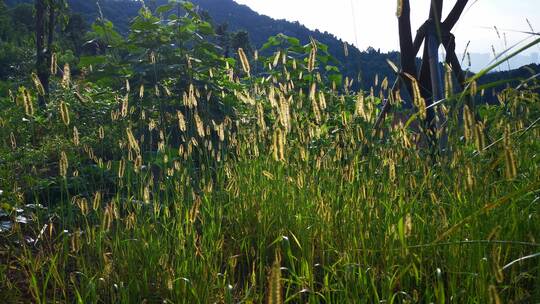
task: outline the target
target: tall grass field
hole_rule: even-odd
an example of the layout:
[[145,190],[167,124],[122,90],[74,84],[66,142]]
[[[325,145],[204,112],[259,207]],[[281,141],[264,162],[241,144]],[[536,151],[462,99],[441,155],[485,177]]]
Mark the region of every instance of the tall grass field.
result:
[[[426,102],[416,95],[411,108],[398,93],[392,92],[388,78],[377,81],[377,86],[365,91],[354,89],[353,80],[331,75],[325,47],[314,40],[306,46],[287,36],[273,37],[270,50],[256,54],[239,49],[235,58],[224,59],[208,51],[212,48],[192,34],[207,28],[195,13],[177,20],[186,32],[169,25],[152,26],[160,18],[145,10],[133,24],[128,38],[115,37],[105,24],[101,33],[117,45],[106,62],[88,58],[76,69],[66,64],[53,74],[51,96],[45,108],[38,107],[37,100],[43,89],[36,75],[27,75],[29,84],[0,97],[0,303],[540,303],[540,99],[538,82],[533,78],[496,92],[471,80],[463,91],[447,80],[445,100],[437,105],[441,128],[434,133],[425,127]],[[126,69],[122,47],[142,56],[129,64],[135,68],[128,76],[99,76],[106,72]],[[374,128],[384,100],[394,105],[380,127]],[[187,43],[178,51],[165,37],[177,37]],[[490,93],[496,102],[483,102]]]

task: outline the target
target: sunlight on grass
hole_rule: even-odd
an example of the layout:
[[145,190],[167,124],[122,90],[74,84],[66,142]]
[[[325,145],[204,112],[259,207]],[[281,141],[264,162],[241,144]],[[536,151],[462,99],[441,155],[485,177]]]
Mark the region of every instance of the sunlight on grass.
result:
[[[391,92],[387,78],[369,92],[356,92],[351,88],[352,80],[332,72],[325,46],[314,40],[305,47],[287,36],[271,37],[267,52],[253,58],[240,49],[238,60],[220,58],[197,36],[207,28],[195,14],[155,28],[157,18],[144,10],[132,25],[138,35],[130,34],[127,48],[142,56],[135,64],[139,70],[152,71],[172,63],[164,56],[174,49],[155,47],[154,43],[177,35],[175,24],[181,24],[180,35],[194,49],[174,55],[189,83],[170,82],[176,75],[151,76],[143,81],[136,76],[92,82],[89,65],[83,77],[69,77],[69,65],[58,79],[46,110],[35,105],[40,83],[0,99],[0,155],[0,289],[6,302],[30,301],[37,303],[239,303],[353,303],[484,303],[529,302],[539,298],[540,252],[540,144],[538,83],[533,78],[519,89],[508,88],[498,94],[499,105],[482,104],[472,109],[464,105],[466,98],[477,98],[486,92],[470,89],[437,105],[446,116],[447,151],[429,147],[422,124],[403,119],[407,113],[420,118],[425,107],[419,99],[415,110],[401,109],[401,96],[391,97],[398,111],[373,132],[381,103]],[[107,65],[95,69],[95,73],[105,73]],[[125,68],[124,63],[115,62],[113,68]]]

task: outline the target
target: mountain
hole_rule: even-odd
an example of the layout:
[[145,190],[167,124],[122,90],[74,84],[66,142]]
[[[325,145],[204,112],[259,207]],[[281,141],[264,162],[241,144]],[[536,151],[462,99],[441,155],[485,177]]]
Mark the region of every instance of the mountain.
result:
[[[347,45],[349,55],[345,57],[344,42],[330,33],[311,30],[297,22],[291,22],[284,20],[276,20],[267,16],[261,15],[244,5],[240,5],[232,0],[191,0],[202,11],[207,12],[215,26],[227,23],[229,31],[237,31],[244,30],[248,32],[250,41],[254,47],[259,48],[266,42],[269,37],[280,33],[297,38],[304,44],[309,43],[311,37],[328,46],[329,53],[341,63],[340,70],[351,79],[360,80],[360,88],[370,89],[377,73],[381,79],[387,76],[394,78],[392,71],[385,59],[390,59],[394,62],[399,63],[399,52],[382,53],[372,48],[362,52],[352,45]],[[104,17],[113,22],[117,30],[122,33],[126,33],[129,29],[129,22],[138,12],[141,7],[141,2],[125,0],[102,0],[97,2],[85,0],[68,0],[69,7],[72,11],[83,15],[87,22],[91,24],[100,14],[100,8]],[[168,3],[168,0],[156,0],[152,1],[146,1],[147,5],[151,8]],[[5,0],[7,6],[21,3],[32,3],[32,0]],[[359,87],[357,82],[355,88]]]
[[[496,69],[499,71],[507,71],[515,69],[533,63],[540,64],[539,53],[533,52],[529,54],[522,54],[518,55],[506,62],[501,65]],[[479,71],[493,63],[494,58],[494,54],[480,53],[469,53],[470,61],[470,70],[475,72]],[[466,55],[465,58],[462,54],[458,54],[458,58],[464,58],[464,66],[469,64],[469,60]]]
[[297,38],[303,43],[308,43],[312,37],[322,43],[328,45],[330,54],[342,63],[342,69],[346,75],[353,79],[358,79],[358,75],[362,81],[362,87],[369,88],[374,79],[376,74],[392,76],[392,71],[385,59],[390,59],[394,62],[399,62],[399,52],[382,53],[372,48],[365,52],[362,52],[352,45],[347,45],[349,55],[345,57],[344,45],[344,41],[327,32],[321,32],[317,30],[311,30],[297,22],[291,22],[284,20],[276,20],[264,15],[261,15],[244,5],[241,5],[231,0],[196,0],[192,2],[197,4],[203,9],[207,11],[216,23],[228,23],[231,30],[246,30],[249,34],[252,43],[257,47],[262,46],[269,37],[280,33]]
[[[367,91],[373,85],[377,74],[381,80],[387,76],[391,81],[396,77],[387,63],[387,58],[399,65],[399,52],[384,53],[372,48],[362,52],[352,45],[347,45],[349,55],[345,57],[344,42],[330,33],[311,30],[297,22],[291,22],[284,20],[276,20],[264,15],[259,14],[248,7],[237,3],[232,0],[191,0],[195,5],[211,19],[215,26],[227,24],[230,31],[246,30],[253,46],[259,48],[267,41],[268,37],[282,33],[288,36],[296,37],[304,44],[309,43],[311,37],[327,45],[330,53],[341,63],[340,68],[344,75],[356,81],[355,88],[361,88]],[[88,23],[92,23],[101,13],[107,19],[113,22],[117,30],[121,33],[128,33],[130,20],[137,15],[141,7],[141,2],[132,0],[103,0],[99,1],[79,0],[67,0],[71,10],[82,15]],[[482,82],[518,77],[527,78],[539,72],[539,65],[530,65],[528,69],[518,69],[511,71],[490,73]],[[147,5],[152,9],[169,2],[168,0],[146,0]],[[32,0],[4,0],[8,6],[20,3],[32,3]]]

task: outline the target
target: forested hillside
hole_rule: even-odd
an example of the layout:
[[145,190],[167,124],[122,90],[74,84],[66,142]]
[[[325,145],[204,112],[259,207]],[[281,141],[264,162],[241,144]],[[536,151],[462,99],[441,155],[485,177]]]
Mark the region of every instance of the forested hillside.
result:
[[[360,79],[363,89],[369,89],[374,83],[375,77],[378,73],[381,80],[385,77],[396,78],[385,59],[390,59],[395,62],[399,62],[399,56],[397,52],[387,53],[381,53],[373,48],[363,53],[352,45],[348,45],[348,56],[345,57],[344,42],[331,34],[310,30],[298,23],[293,23],[283,20],[275,20],[269,17],[258,14],[246,6],[238,4],[232,0],[194,0],[194,4],[199,5],[201,12],[207,13],[216,27],[223,26],[230,32],[245,31],[249,34],[249,39],[254,49],[262,47],[269,37],[282,33],[286,35],[300,39],[301,43],[305,44],[309,43],[310,36],[328,46],[330,53],[339,61],[340,69],[351,79],[355,79],[357,85]],[[137,15],[141,6],[140,2],[125,0],[105,0],[99,2],[104,17],[113,22],[117,30],[121,33],[127,33],[130,20]],[[67,0],[72,11],[83,15],[88,25],[95,21],[99,14],[98,6],[95,1],[79,0]],[[14,5],[18,3],[30,3],[32,0],[6,0],[7,5]],[[155,7],[168,2],[167,0],[149,1],[148,6]]]
[[[381,81],[387,77],[391,82],[396,78],[395,74],[387,63],[387,59],[399,64],[399,52],[383,53],[374,47],[361,51],[348,43],[346,52],[343,41],[331,34],[310,30],[297,22],[290,22],[283,20],[276,20],[253,11],[247,6],[238,4],[232,0],[194,0],[193,3],[199,6],[199,11],[215,25],[218,34],[222,31],[227,32],[229,41],[239,34],[236,38],[243,39],[240,34],[244,31],[248,34],[247,38],[254,49],[260,49],[267,41],[269,37],[281,34],[297,38],[304,44],[310,43],[310,36],[328,46],[329,53],[337,59],[337,64],[344,75],[354,80],[353,87],[368,90],[375,85],[376,77]],[[105,18],[111,21],[118,32],[124,34],[128,32],[130,22],[138,13],[141,7],[140,2],[128,0],[104,0],[99,2],[82,0],[68,0],[69,7],[72,12],[79,14],[84,18],[88,27],[100,16],[99,8]],[[521,68],[514,71],[492,72],[488,78],[480,80],[480,83],[489,83],[495,80],[512,79],[525,79],[540,72],[540,66],[533,64],[526,69]],[[6,0],[7,6],[12,6],[22,3],[31,3],[31,0]],[[149,6],[154,8],[168,2],[167,0],[148,1]],[[233,49],[244,42],[240,41],[229,45]],[[492,94],[488,94],[488,101],[494,102]],[[496,88],[501,89],[505,85],[501,85]]]

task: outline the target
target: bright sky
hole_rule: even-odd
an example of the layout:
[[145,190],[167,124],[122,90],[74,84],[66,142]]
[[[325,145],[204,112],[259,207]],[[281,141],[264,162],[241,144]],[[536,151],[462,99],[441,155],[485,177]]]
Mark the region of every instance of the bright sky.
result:
[[[292,21],[298,21],[309,28],[329,32],[345,40],[358,46],[362,50],[370,46],[381,49],[382,51],[397,50],[399,46],[398,41],[396,11],[396,0],[235,0],[236,2],[250,6],[253,10],[276,19],[286,19]],[[506,35],[506,45],[510,46],[522,40],[528,36],[514,31],[530,31],[526,18],[530,21],[536,32],[540,32],[540,0],[471,0],[469,5],[453,32],[456,36],[457,42],[457,52],[462,53],[468,41],[472,41],[468,50],[477,53],[492,53],[492,44],[497,52],[505,49],[504,35]],[[413,31],[426,20],[429,10],[429,0],[410,0],[412,17]],[[445,0],[445,16],[453,6],[456,0]],[[528,53],[540,52],[540,47],[532,48]],[[500,30],[501,39],[495,32],[494,25]]]

